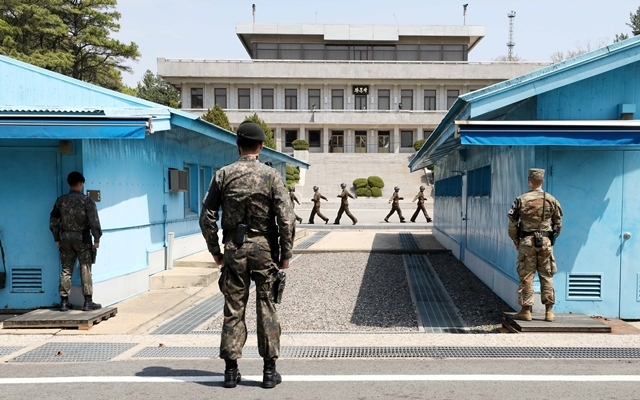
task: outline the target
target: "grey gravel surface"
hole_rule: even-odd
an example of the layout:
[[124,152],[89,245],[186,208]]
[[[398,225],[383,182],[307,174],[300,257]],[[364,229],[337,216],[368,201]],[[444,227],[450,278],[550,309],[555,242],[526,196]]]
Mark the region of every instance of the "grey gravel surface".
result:
[[502,313],[514,310],[495,294],[460,261],[450,254],[443,253],[429,255],[428,259],[436,272],[467,326],[469,331],[481,333],[496,332],[501,325]]
[[[294,261],[287,273],[287,283],[282,304],[277,306],[280,320],[283,331],[373,331],[406,332],[418,331],[416,314],[411,299],[404,266],[401,255],[354,253],[337,253],[333,254],[314,254],[302,255]],[[256,330],[255,303],[255,292],[251,292],[246,313],[247,330]],[[222,314],[215,317],[206,328],[210,330],[221,330]]]

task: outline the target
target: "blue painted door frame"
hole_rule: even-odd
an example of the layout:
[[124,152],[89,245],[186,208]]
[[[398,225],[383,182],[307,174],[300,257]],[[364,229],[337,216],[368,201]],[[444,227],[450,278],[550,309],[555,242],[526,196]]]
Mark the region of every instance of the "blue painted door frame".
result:
[[625,151],[623,155],[624,159],[624,168],[622,218],[621,241],[620,249],[621,257],[620,304],[620,317],[627,319],[640,319],[640,208],[639,204],[640,194],[640,151]]

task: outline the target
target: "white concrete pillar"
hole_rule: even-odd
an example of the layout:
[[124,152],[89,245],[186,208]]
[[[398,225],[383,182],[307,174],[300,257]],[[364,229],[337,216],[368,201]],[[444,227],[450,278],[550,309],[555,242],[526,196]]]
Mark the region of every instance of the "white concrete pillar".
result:
[[469,85],[467,84],[463,84],[462,88],[462,92],[461,90],[460,95],[461,95],[465,94],[469,92]]
[[329,87],[327,83],[325,83],[321,94],[322,96],[321,103],[322,101],[322,106],[319,106],[319,108],[324,109],[331,109],[331,103],[330,105],[331,97],[331,93]]
[[307,110],[309,109],[308,102],[308,93],[306,93],[305,85],[304,84],[300,84],[300,88],[298,90],[298,108],[301,110]]
[[261,95],[261,90],[258,84],[252,84],[253,87],[250,94],[250,105],[251,109],[260,109]]
[[420,125],[417,129],[417,132],[416,141],[424,139],[424,128],[421,126]]
[[308,140],[306,132],[305,125],[300,125],[299,129],[298,138],[298,139],[303,140]]
[[391,95],[391,110],[399,110],[399,105],[401,101],[399,86],[395,84],[394,83]]
[[414,103],[414,109],[417,110],[424,110],[424,92],[421,84],[417,84],[417,88],[415,89],[416,93],[415,98],[416,96],[416,100]]
[[191,108],[191,103],[190,88],[187,84],[186,82],[181,82],[181,102],[182,108],[188,109]]
[[393,130],[393,136],[391,146],[392,144],[392,152],[395,153],[399,153],[400,147],[400,130],[398,126],[396,125]]
[[285,106],[284,105],[284,90],[282,86],[282,84],[276,84],[274,92],[274,109],[277,110],[284,110]]
[[237,89],[235,84],[231,83],[229,85],[227,96],[227,108],[230,109],[238,109],[238,102]]
[[329,134],[329,129],[326,125],[323,127],[322,140],[322,148],[324,153],[328,153],[329,151],[329,139],[330,141]]
[[438,88],[437,99],[436,109],[439,110],[447,110],[447,100],[445,86],[444,84],[440,84]]
[[377,96],[376,89],[374,84],[369,85],[369,95],[370,99],[368,99],[367,109],[370,110],[377,110]]
[[274,135],[274,139],[276,143],[276,150],[281,151],[282,151],[283,147],[283,141],[282,128],[279,124],[275,129]]

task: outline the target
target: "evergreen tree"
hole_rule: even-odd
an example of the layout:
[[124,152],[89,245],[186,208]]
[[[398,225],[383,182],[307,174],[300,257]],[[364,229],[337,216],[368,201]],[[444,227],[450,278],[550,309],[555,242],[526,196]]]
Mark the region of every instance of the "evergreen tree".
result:
[[137,60],[140,55],[136,44],[132,42],[128,45],[110,37],[111,33],[119,31],[120,14],[115,9],[118,0],[1,0],[0,5],[0,53],[71,77],[112,89],[119,90],[122,86],[121,71],[130,72],[131,68],[123,63],[128,60]]
[[175,108],[178,108],[180,100],[180,92],[157,75],[155,75],[148,69],[143,76],[142,80],[137,85],[135,92],[136,96],[149,101]]
[[266,122],[259,117],[255,112],[252,116],[246,116],[244,121],[251,121],[261,126],[264,131],[266,135],[266,140],[263,146],[276,150],[276,144],[274,138],[273,132],[270,127],[266,123]]
[[228,118],[224,110],[217,104],[216,104],[214,108],[209,110],[201,117],[202,119],[220,127],[228,131],[232,131]]

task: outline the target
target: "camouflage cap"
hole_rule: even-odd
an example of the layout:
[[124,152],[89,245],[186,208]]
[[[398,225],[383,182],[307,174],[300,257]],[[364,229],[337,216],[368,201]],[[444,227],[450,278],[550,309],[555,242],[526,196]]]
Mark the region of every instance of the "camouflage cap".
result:
[[346,188],[346,184],[345,183],[341,183],[341,185],[339,185],[343,188]]
[[528,177],[529,179],[533,179],[544,180],[544,175],[545,171],[544,169],[534,168],[530,168],[529,170]]
[[317,186],[313,186],[313,190],[316,191],[320,188]]
[[238,127],[236,133],[238,137],[255,141],[262,142],[266,141],[266,136],[264,130],[257,124],[253,122],[249,121],[243,121]]

